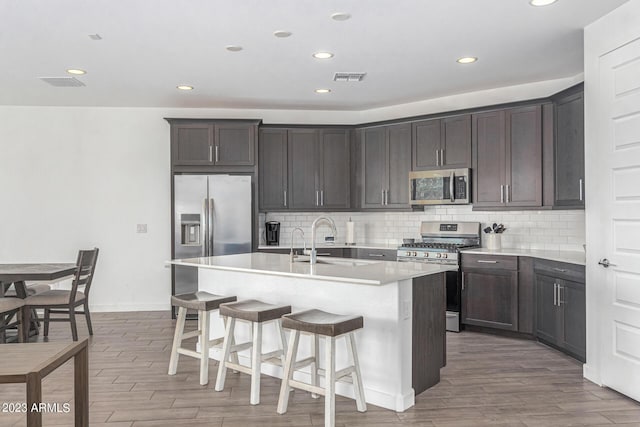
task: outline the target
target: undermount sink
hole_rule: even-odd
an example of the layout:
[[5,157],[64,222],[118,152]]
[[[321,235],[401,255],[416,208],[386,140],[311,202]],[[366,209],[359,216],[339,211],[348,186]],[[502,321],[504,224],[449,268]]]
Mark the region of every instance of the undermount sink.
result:
[[[377,261],[373,261],[350,259],[340,258],[336,259],[328,258],[322,258],[318,257],[316,264],[343,266],[353,267],[364,266],[374,264],[379,262]],[[294,262],[305,263],[310,263],[310,257],[300,257],[300,256],[296,258],[295,257]]]

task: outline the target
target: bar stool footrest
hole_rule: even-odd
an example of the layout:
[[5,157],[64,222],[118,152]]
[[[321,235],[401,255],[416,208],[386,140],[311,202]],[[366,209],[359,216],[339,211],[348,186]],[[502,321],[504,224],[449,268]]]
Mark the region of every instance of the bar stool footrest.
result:
[[308,392],[324,396],[325,394],[325,389],[322,387],[316,386],[306,383],[295,380],[289,380],[289,386],[296,389],[300,389]]

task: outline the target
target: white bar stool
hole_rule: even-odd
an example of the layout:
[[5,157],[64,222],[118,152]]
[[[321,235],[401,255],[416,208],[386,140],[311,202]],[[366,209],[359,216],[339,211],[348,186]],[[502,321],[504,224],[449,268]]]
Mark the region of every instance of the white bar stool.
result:
[[[227,317],[226,329],[223,344],[222,354],[218,370],[215,390],[221,392],[224,388],[227,367],[242,372],[251,375],[251,385],[250,404],[257,405],[260,401],[260,386],[261,364],[267,362],[279,365],[284,365],[284,352],[286,348],[286,341],[281,324],[281,316],[291,313],[291,306],[281,306],[270,304],[255,300],[248,300],[233,303],[221,304],[220,309],[220,315]],[[281,341],[282,349],[262,354],[262,330],[263,324],[274,320]],[[252,341],[234,345],[234,335],[236,320],[250,321],[252,332]],[[237,353],[252,347],[251,366],[240,365],[237,359]],[[230,355],[235,355],[236,359],[229,362]]]
[[[355,340],[354,331],[363,327],[363,316],[342,316],[314,309],[282,316],[282,326],[291,330],[284,371],[277,408],[279,415],[287,412],[288,403],[291,387],[311,392],[314,398],[320,395],[325,395],[325,427],[335,427],[335,383],[344,377],[351,375],[350,381],[345,381],[353,383],[357,410],[363,412],[367,411]],[[350,366],[336,372],[335,364],[335,346],[336,338],[345,337]],[[312,352],[313,356],[299,361],[296,360],[300,336],[301,332],[312,334]],[[311,365],[311,384],[298,381],[293,379],[293,371]],[[318,369],[319,358],[318,340],[319,336],[325,337],[325,370]],[[321,388],[318,384],[319,377],[323,372],[325,377],[325,386]]]
[[[208,384],[209,349],[214,346],[222,343],[223,339],[222,337],[211,340],[209,335],[210,317],[210,312],[219,308],[220,304],[230,302],[236,301],[236,296],[220,296],[201,291],[173,296],[171,298],[171,305],[179,307],[168,372],[169,375],[175,375],[177,370],[179,354],[200,359],[200,384],[204,385]],[[188,309],[198,310],[198,330],[184,333],[185,322]],[[200,336],[200,352],[188,349],[180,346],[184,339]]]

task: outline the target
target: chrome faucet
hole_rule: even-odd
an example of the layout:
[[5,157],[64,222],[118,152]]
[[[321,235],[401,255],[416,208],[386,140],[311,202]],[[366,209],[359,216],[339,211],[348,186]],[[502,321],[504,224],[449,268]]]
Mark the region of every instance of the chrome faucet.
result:
[[336,227],[334,222],[331,218],[324,216],[320,216],[314,220],[311,226],[311,244],[310,261],[311,265],[316,264],[317,260],[316,241],[316,230],[318,225],[324,222],[331,228],[334,238],[334,242],[337,235]]
[[295,257],[293,249],[294,245],[294,237],[295,231],[300,231],[303,241],[303,254],[306,250],[306,243],[304,239],[304,232],[301,228],[297,227],[291,231],[291,243],[290,258],[290,262],[293,262]]

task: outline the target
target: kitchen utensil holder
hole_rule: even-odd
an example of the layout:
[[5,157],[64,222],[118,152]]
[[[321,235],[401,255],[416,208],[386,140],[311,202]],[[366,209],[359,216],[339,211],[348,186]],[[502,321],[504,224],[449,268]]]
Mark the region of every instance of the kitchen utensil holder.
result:
[[486,235],[486,245],[487,249],[494,250],[500,250],[502,246],[501,243],[501,234],[491,233],[487,234]]

